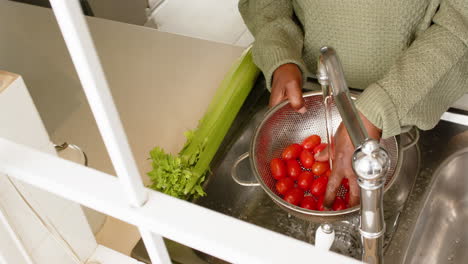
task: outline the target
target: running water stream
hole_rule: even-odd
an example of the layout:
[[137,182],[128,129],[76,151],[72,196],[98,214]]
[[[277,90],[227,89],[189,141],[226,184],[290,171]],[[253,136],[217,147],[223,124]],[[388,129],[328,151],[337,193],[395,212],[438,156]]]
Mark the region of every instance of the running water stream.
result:
[[333,168],[332,157],[334,149],[333,134],[332,110],[332,108],[333,96],[328,92],[328,88],[323,88],[323,93],[325,113],[325,122],[327,138],[328,150],[329,162],[331,170]]

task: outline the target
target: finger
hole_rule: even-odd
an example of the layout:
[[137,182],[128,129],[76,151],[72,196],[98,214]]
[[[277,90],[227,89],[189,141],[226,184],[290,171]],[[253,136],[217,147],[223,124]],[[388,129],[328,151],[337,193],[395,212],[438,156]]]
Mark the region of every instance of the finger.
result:
[[349,202],[349,206],[352,207],[353,207],[359,204],[360,202],[360,189],[358,184],[356,175],[353,174],[347,177],[349,181],[350,193]]
[[330,208],[332,205],[335,199],[337,193],[339,189],[343,176],[343,174],[339,173],[340,169],[336,169],[332,171],[332,173],[329,178],[326,192],[324,200],[324,203],[323,203],[325,207]]
[[329,146],[326,147],[326,148],[321,151],[317,153],[316,153],[314,157],[316,161],[323,162],[329,161]]
[[286,94],[291,105],[293,109],[300,113],[304,113],[307,111],[305,107],[305,103],[304,99],[302,95],[301,83],[294,80],[292,80],[286,84]]
[[269,106],[272,107],[276,106],[278,104],[287,99],[286,94],[284,88],[283,88],[278,85],[273,84],[269,101]]

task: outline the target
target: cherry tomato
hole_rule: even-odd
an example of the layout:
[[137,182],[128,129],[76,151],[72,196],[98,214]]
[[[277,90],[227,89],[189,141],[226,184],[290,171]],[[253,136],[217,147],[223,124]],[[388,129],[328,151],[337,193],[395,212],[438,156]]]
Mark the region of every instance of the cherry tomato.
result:
[[311,150],[321,143],[321,139],[320,136],[316,135],[312,135],[308,137],[301,143],[302,147],[307,150]]
[[315,175],[320,176],[322,175],[329,170],[329,163],[327,162],[315,162],[312,166],[311,170],[314,174]]
[[341,183],[341,184],[345,189],[349,191],[349,182],[348,178],[343,178],[342,182]]
[[324,176],[329,177],[330,177],[331,173],[331,172],[330,168],[329,170],[326,171],[328,172],[325,172]]
[[314,180],[314,177],[312,173],[307,171],[303,171],[299,176],[297,181],[298,187],[304,190],[305,190],[309,189],[311,185]]
[[316,154],[320,152],[326,148],[327,146],[327,144],[326,143],[322,143],[313,148],[314,155],[315,154]]
[[302,164],[304,168],[308,168],[308,169],[312,168],[313,163],[315,162],[314,155],[309,151],[305,149],[301,152],[300,157],[301,164]]
[[333,202],[332,208],[334,211],[338,211],[343,210],[347,208],[346,205],[346,204],[343,198],[338,196],[335,199],[334,204]]
[[323,204],[324,200],[324,196],[320,196],[320,197],[317,202],[317,210],[322,211],[329,211],[329,210],[325,208]]
[[286,165],[284,161],[278,158],[275,158],[271,160],[270,165],[270,169],[272,174],[274,178],[278,180],[282,178],[286,177],[287,173],[287,169]]
[[298,144],[291,144],[283,150],[282,154],[282,158],[285,160],[297,159],[300,155],[302,150],[302,146]]
[[279,193],[283,195],[287,193],[287,191],[288,191],[294,187],[294,181],[290,178],[283,178],[279,180],[278,180],[276,184],[276,189],[278,192]]
[[310,196],[305,196],[300,204],[300,207],[311,210],[317,210],[317,202],[314,197]]
[[312,194],[317,197],[323,196],[325,194],[327,185],[328,183],[328,177],[322,176],[313,181],[311,186],[310,189],[311,194]]
[[294,188],[290,190],[284,195],[284,199],[285,201],[294,205],[299,205],[302,200],[304,197],[304,192],[298,188]]
[[347,206],[348,205],[349,206],[350,193],[348,190],[345,194],[345,196],[344,200]]
[[296,160],[288,160],[286,161],[287,167],[287,175],[295,180],[298,178],[302,171],[302,169],[298,161]]

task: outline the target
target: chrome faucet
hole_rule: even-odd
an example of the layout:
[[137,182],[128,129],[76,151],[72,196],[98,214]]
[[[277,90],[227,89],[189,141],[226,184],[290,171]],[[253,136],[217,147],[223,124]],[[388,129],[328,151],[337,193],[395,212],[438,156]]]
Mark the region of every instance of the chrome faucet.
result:
[[342,66],[338,57],[334,49],[330,47],[322,47],[320,50],[321,54],[318,61],[318,69],[317,78],[322,87],[324,97],[332,95],[343,122],[347,130],[355,149],[352,160],[353,169],[358,177],[358,183],[360,187],[360,233],[362,238],[363,252],[362,261],[368,263],[383,263],[383,237],[385,230],[385,225],[383,213],[383,190],[390,161],[387,151],[380,145],[378,141],[369,137],[364,127],[361,119],[350,96],[348,87],[345,80]]

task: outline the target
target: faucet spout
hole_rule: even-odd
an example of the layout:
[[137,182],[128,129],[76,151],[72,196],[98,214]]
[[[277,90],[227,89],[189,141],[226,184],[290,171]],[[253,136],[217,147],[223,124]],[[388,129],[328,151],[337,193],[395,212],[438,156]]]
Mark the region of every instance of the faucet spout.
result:
[[367,263],[383,263],[383,237],[385,230],[385,225],[383,213],[383,189],[386,178],[386,173],[389,167],[390,160],[387,152],[376,140],[369,137],[351,97],[344,76],[344,72],[340,61],[334,49],[330,47],[322,47],[320,50],[321,54],[318,61],[318,68],[317,77],[319,82],[322,86],[324,97],[332,95],[343,122],[355,148],[352,160],[353,170],[357,175],[360,188],[361,209],[360,214],[360,231],[362,239],[363,249],[363,253],[362,260]]
[[362,144],[368,137],[367,131],[365,129],[349,93],[349,90],[344,77],[344,72],[340,61],[334,49],[330,47],[323,47],[320,49],[321,53],[318,63],[318,79],[324,90],[324,96],[332,94],[336,103],[338,110],[347,129],[354,146],[356,147]]

